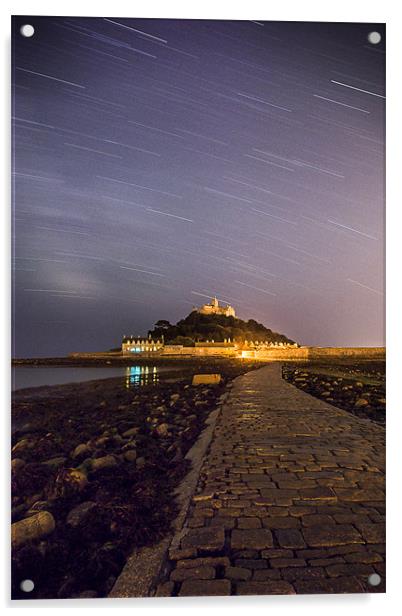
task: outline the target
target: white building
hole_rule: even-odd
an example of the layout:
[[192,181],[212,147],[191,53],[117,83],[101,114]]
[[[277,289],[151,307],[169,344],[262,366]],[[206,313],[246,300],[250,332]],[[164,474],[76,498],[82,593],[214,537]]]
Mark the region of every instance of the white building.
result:
[[146,353],[154,353],[159,352],[163,349],[164,345],[164,340],[155,340],[149,337],[148,338],[140,337],[133,337],[135,336],[128,337],[124,336],[122,343],[122,351],[123,355],[137,354]]
[[209,304],[205,304],[199,308],[195,309],[198,313],[207,315],[214,314],[226,316],[228,317],[231,316],[235,317],[235,311],[233,307],[229,305],[224,306],[220,306],[218,300],[215,296]]

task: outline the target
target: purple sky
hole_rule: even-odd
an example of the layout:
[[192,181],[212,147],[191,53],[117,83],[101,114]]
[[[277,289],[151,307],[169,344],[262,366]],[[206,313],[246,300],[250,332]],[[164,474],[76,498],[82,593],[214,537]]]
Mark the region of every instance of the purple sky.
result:
[[[16,17],[13,21],[14,254],[15,258],[14,313],[14,356],[59,355],[74,351],[100,350],[119,345],[122,334],[144,334],[160,317],[175,322],[213,295],[234,305],[240,318],[253,318],[303,344],[360,346],[384,344],[383,272],[384,266],[384,26],[380,24],[352,24],[162,20],[111,18]],[[18,32],[22,23],[34,24],[35,36],[24,39]],[[371,45],[366,37],[373,29],[383,34],[380,45]]]

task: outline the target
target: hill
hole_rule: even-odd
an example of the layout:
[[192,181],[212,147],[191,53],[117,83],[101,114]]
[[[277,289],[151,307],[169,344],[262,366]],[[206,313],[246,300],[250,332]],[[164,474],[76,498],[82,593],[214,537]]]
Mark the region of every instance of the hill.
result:
[[208,340],[218,342],[222,342],[226,339],[237,340],[235,341],[255,340],[267,342],[276,342],[293,343],[294,341],[282,334],[274,332],[263,325],[252,319],[246,321],[232,316],[212,315],[206,315],[193,311],[185,318],[179,321],[176,325],[172,325],[167,321],[161,320],[156,323],[154,329],[147,332],[154,338],[160,338],[164,336],[165,342],[169,343],[182,344],[186,346],[191,346],[196,342],[200,342]]

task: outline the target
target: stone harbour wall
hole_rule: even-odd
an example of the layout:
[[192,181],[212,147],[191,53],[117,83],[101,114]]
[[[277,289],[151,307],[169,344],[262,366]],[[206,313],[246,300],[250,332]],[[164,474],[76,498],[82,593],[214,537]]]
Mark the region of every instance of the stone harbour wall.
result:
[[273,348],[262,351],[243,351],[242,357],[273,361],[278,360],[316,360],[335,358],[368,359],[374,359],[385,360],[385,347],[297,347],[285,348]]
[[[181,345],[166,345],[157,351],[135,353],[132,357],[178,357],[214,357],[219,356],[268,361],[318,360],[334,358],[369,359],[385,360],[385,347],[309,347],[305,346],[299,347],[266,347],[262,350],[254,349],[241,349],[236,346],[207,346],[185,347]],[[124,356],[122,353],[73,353],[68,356],[75,359],[98,358],[107,358],[111,359]],[[126,357],[131,356],[127,353]]]
[[386,355],[385,347],[338,347],[309,347],[309,353],[308,355],[309,359],[318,359],[330,357],[346,357],[368,359],[385,359],[385,353]]

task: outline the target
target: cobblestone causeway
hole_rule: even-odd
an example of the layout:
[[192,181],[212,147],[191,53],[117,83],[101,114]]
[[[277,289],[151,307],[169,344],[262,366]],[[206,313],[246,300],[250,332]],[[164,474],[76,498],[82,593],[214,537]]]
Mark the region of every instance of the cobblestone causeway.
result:
[[[175,537],[169,553],[169,573],[156,589],[156,596],[235,595],[268,594],[385,592],[385,488],[384,484],[385,432],[383,427],[339,409],[298,390],[281,378],[281,365],[275,363],[237,378],[217,422],[213,437],[183,529]],[[371,573],[378,573],[383,581],[374,588],[366,582]]]

